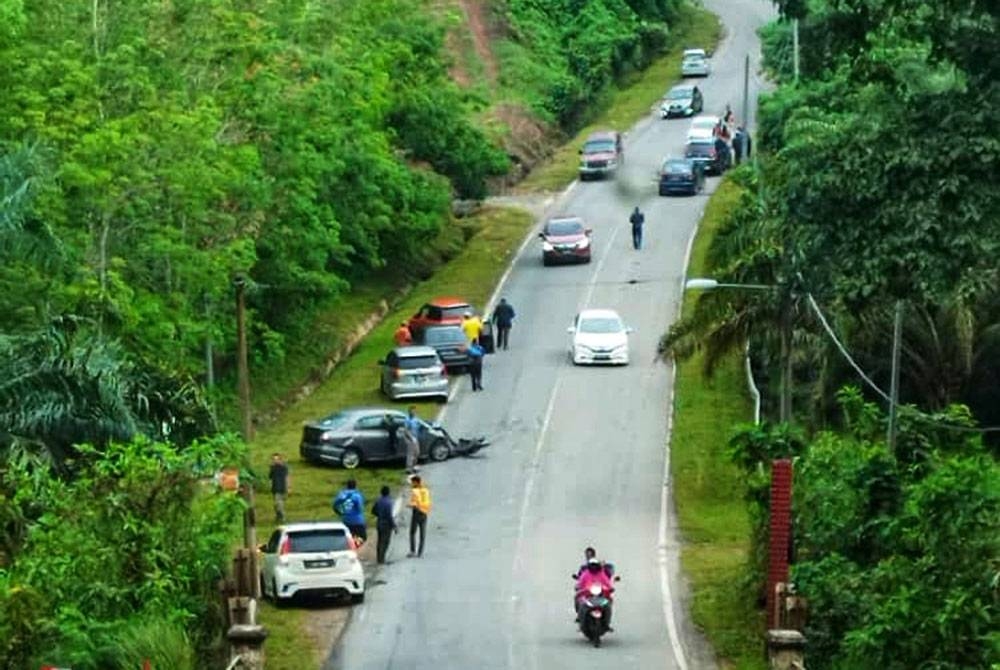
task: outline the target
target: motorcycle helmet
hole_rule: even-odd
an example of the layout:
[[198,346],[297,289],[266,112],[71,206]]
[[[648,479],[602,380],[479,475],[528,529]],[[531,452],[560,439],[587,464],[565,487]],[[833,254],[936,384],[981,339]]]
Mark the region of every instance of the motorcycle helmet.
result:
[[590,558],[587,562],[587,568],[589,572],[594,573],[598,573],[602,568],[600,561],[596,557]]

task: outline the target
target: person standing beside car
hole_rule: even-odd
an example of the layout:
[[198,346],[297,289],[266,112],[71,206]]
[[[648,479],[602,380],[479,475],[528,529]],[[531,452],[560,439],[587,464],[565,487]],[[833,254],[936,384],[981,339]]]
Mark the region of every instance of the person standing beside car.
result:
[[272,457],[272,461],[269,467],[268,477],[271,483],[271,489],[274,505],[276,523],[280,524],[284,522],[285,518],[285,504],[287,496],[289,492],[289,470],[281,454],[276,452]]
[[494,310],[492,320],[497,330],[497,336],[496,349],[508,350],[509,335],[515,315],[514,310],[505,298],[501,298],[500,302]]
[[404,320],[394,334],[394,341],[397,346],[407,346],[412,344],[413,338],[407,322]]
[[420,447],[419,440],[423,425],[422,421],[416,415],[416,407],[411,405],[408,410],[408,414],[403,424],[403,437],[406,444],[406,471],[411,474],[416,473]]
[[474,342],[469,345],[467,352],[469,357],[469,370],[473,391],[483,391],[482,380],[483,362],[485,351],[478,342]]
[[478,342],[483,326],[482,322],[479,317],[474,315],[471,311],[466,311],[463,316],[463,320],[461,325],[462,329],[470,343]]
[[346,483],[345,488],[338,493],[333,500],[331,505],[334,511],[338,514],[353,536],[363,542],[367,540],[367,533],[364,512],[365,501],[363,495],[357,489],[357,485],[355,479],[349,479]]

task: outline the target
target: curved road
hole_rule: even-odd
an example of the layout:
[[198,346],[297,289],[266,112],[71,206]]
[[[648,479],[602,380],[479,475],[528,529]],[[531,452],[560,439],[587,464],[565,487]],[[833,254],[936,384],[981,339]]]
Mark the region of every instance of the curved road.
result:
[[[427,549],[422,559],[405,559],[405,528],[394,538],[389,565],[375,577],[366,604],[354,610],[349,628],[325,667],[347,670],[388,669],[537,669],[555,667],[714,668],[711,651],[690,624],[678,564],[678,541],[669,495],[667,439],[672,390],[672,369],[656,359],[657,341],[677,314],[689,244],[707,198],[659,198],[653,177],[664,155],[681,153],[688,122],[680,120],[662,121],[651,111],[626,137],[626,169],[618,181],[575,183],[545,214],[580,213],[594,229],[594,261],[589,265],[543,268],[536,243],[530,242],[517,258],[502,292],[518,311],[510,350],[487,357],[483,393],[470,394],[467,378],[446,412],[446,425],[453,434],[487,434],[494,442],[481,458],[455,460],[423,470],[436,503],[429,522]],[[751,55],[751,76],[758,68],[759,46],[755,30],[772,16],[767,0],[706,0],[706,6],[723,17],[727,33],[713,57],[713,75],[702,82],[708,112],[722,112],[727,101],[738,115],[741,111],[744,56]],[[595,651],[573,625],[571,574],[589,543],[616,565],[624,580],[618,585],[613,633]],[[574,367],[567,361],[567,329],[578,310],[587,306],[615,308],[636,331],[631,340],[632,364],[623,368]],[[627,212],[638,203],[647,215],[643,251],[632,251]],[[757,83],[751,78],[751,108],[755,107]]]

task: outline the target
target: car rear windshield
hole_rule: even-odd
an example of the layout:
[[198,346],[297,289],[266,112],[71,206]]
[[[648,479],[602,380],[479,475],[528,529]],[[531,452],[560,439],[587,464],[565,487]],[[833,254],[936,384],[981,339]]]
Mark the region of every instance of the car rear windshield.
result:
[[551,221],[547,223],[546,228],[547,235],[558,236],[564,236],[577,235],[583,233],[583,225],[578,221],[570,220],[564,221]]
[[290,553],[300,554],[305,553],[321,553],[349,550],[349,545],[346,532],[339,529],[317,529],[288,532]]
[[458,305],[445,308],[442,309],[442,318],[449,318],[462,317],[464,313],[471,310],[469,305]]
[[398,368],[408,370],[424,368],[437,367],[439,363],[437,358],[433,356],[416,356],[412,357],[400,357],[398,361]]
[[714,144],[706,143],[692,143],[688,144],[685,152],[687,156],[706,157],[711,157],[714,153]]
[[621,324],[618,319],[610,317],[596,317],[582,320],[579,325],[578,330],[585,333],[616,333],[622,330]]
[[586,142],[583,149],[584,153],[596,153],[615,152],[615,142],[612,140],[595,140]]
[[669,91],[668,98],[672,100],[682,100],[689,99],[693,97],[693,88],[676,88]]
[[664,163],[662,170],[664,173],[675,174],[686,174],[691,172],[691,167],[687,161],[669,161]]
[[456,327],[454,328],[428,328],[424,334],[424,342],[429,345],[454,343],[466,340],[466,336],[461,328]]

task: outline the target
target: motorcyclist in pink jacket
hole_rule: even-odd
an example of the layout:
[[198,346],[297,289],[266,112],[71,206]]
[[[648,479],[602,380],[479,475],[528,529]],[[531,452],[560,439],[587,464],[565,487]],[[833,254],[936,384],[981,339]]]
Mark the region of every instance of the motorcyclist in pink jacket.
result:
[[[581,614],[580,609],[580,603],[586,596],[593,585],[599,585],[606,596],[610,599],[614,590],[611,579],[598,559],[594,557],[588,560],[586,570],[579,574],[576,584],[576,599],[577,619],[579,623]],[[611,609],[610,604],[607,609],[607,622],[609,632],[614,630],[610,627]]]

